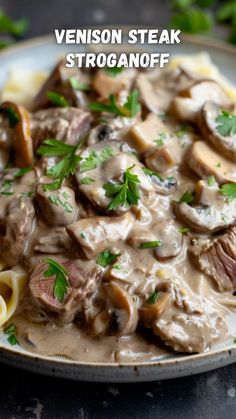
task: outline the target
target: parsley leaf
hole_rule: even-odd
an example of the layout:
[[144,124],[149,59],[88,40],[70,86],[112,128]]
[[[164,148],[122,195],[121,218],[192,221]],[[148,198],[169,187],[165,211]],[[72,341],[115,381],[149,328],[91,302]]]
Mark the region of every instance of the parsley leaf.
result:
[[236,134],[236,115],[234,115],[227,111],[221,111],[221,112],[217,117],[215,120],[218,125],[216,126],[216,130],[223,136],[230,136]]
[[131,173],[131,169],[135,166],[133,165],[124,172],[123,176],[123,180],[119,183],[109,182],[103,185],[103,189],[105,189],[107,197],[111,198],[110,205],[109,203],[108,209],[109,211],[117,209],[120,206],[126,206],[133,205],[137,206],[140,198],[139,192],[139,188],[140,180],[136,174]]
[[80,91],[87,91],[87,92],[92,90],[90,85],[85,83],[80,82],[76,77],[70,77],[69,80],[73,89]]
[[27,19],[23,19],[15,20],[15,21],[5,14],[5,13],[1,8],[0,10],[0,32],[4,33],[8,33],[16,37],[20,37],[24,35],[28,28],[29,24]]
[[69,287],[68,276],[68,272],[65,267],[54,260],[50,258],[45,258],[44,261],[48,263],[48,269],[44,272],[43,276],[47,278],[50,277],[55,276],[55,280],[53,292],[54,297],[60,302],[62,302],[67,292]]
[[118,67],[117,66],[110,68],[106,68],[105,70],[108,75],[112,77],[116,77],[118,74],[122,73],[124,69],[123,67]]
[[64,179],[74,174],[81,159],[81,157],[76,154],[77,150],[81,147],[81,142],[76,146],[69,145],[55,139],[48,139],[43,142],[43,144],[38,148],[37,153],[43,156],[49,157],[53,156],[58,157],[60,156],[64,158],[54,166],[47,171],[48,175],[53,177],[56,179],[54,183],[44,185],[44,190],[48,191],[53,190],[60,188]]
[[211,186],[215,185],[216,181],[215,177],[213,176],[215,175],[212,175],[208,177],[208,185]]
[[165,132],[161,132],[158,136],[158,138],[153,141],[157,144],[158,147],[162,147],[164,144],[164,142],[166,138],[167,137]]
[[227,202],[230,203],[236,198],[236,184],[234,183],[230,183],[228,184],[224,184],[220,189],[221,194],[227,198]]
[[155,293],[154,291],[152,295],[151,293],[151,296],[147,299],[146,303],[149,304],[155,304],[159,296],[159,292],[155,291]]
[[113,156],[113,151],[110,147],[106,147],[99,151],[93,150],[90,151],[88,156],[83,159],[80,165],[80,173],[91,170],[95,169],[97,166],[101,164],[108,159]]
[[89,104],[89,109],[94,112],[106,112],[113,113],[118,116],[133,118],[141,109],[141,107],[138,101],[139,92],[137,90],[133,90],[128,97],[127,100],[123,106],[116,103],[116,100],[114,95],[110,95],[109,100],[111,101],[110,102],[106,104],[98,102],[93,102]]
[[49,91],[46,93],[47,97],[54,106],[61,107],[68,107],[69,105],[68,101],[65,98],[65,97],[55,92]]
[[32,166],[28,166],[30,167],[27,167],[20,169],[14,174],[14,178],[18,178],[23,176],[29,172],[32,171],[33,167],[32,169]]
[[183,234],[187,233],[191,231],[191,228],[184,227],[180,227],[182,228],[177,229],[177,231]]
[[191,33],[207,32],[212,29],[214,20],[211,13],[203,11],[199,8],[190,8],[182,11],[173,15],[170,24],[171,28],[179,29],[184,32]]
[[83,177],[85,178],[81,179],[80,183],[85,185],[89,185],[95,182],[96,181],[92,178],[88,177]]
[[10,127],[13,128],[21,121],[21,119],[17,112],[15,111],[13,107],[9,106],[10,107],[3,108],[2,107],[0,111],[7,116],[9,123]]
[[13,183],[12,181],[7,181],[9,180],[5,181],[4,182],[1,187],[1,192],[0,190],[1,195],[13,195],[13,193],[14,193],[12,189]]
[[15,324],[12,323],[4,329],[4,334],[8,335],[7,341],[12,345],[14,345],[19,344],[19,343],[16,337],[16,332],[17,330]]
[[153,241],[141,243],[140,248],[141,249],[147,249],[151,248],[160,247],[162,245],[162,241],[158,240],[154,241]]
[[185,203],[189,204],[193,202],[194,201],[194,197],[192,192],[188,191],[186,191],[182,196],[179,201],[179,203],[185,202]]
[[63,195],[65,199],[65,201],[62,200],[59,196],[55,195],[49,195],[48,199],[49,199],[50,202],[57,206],[61,205],[66,213],[72,213],[73,209],[72,205],[68,202],[68,197],[69,197],[65,192]]
[[150,176],[158,177],[160,181],[164,181],[164,179],[160,174],[145,167],[142,167],[143,172],[147,175]]
[[106,267],[109,265],[110,265],[117,260],[118,256],[120,256],[120,254],[114,254],[109,251],[110,250],[106,250],[102,252],[101,252],[98,257],[97,260],[97,264],[105,268]]

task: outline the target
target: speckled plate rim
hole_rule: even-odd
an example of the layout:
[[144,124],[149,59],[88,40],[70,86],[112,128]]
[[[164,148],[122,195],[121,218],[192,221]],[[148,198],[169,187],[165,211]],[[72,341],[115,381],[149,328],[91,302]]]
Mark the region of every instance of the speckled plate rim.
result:
[[[58,358],[54,358],[35,354],[27,351],[20,352],[8,346],[0,345],[0,361],[10,365],[38,373],[77,380],[99,382],[114,382],[112,383],[127,382],[152,381],[164,379],[168,379],[190,375],[212,370],[236,362],[236,344],[232,343],[221,348],[210,350],[201,354],[191,355],[180,355],[155,361],[142,362],[122,363],[81,362]],[[181,35],[181,40],[190,44],[223,52],[236,56],[236,48],[221,41],[206,37],[198,36]],[[28,48],[37,47],[53,43],[55,42],[53,35],[44,35],[20,43],[0,52],[0,59],[11,57],[16,52],[27,51]],[[122,25],[116,26],[107,25],[106,27],[120,27],[126,33],[130,28]],[[148,27],[139,25],[135,28],[142,27]]]

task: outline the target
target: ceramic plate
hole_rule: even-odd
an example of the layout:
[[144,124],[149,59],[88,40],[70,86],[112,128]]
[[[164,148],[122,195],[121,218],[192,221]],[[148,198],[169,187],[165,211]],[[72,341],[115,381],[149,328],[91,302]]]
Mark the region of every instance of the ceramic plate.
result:
[[[12,347],[8,344],[4,335],[0,333],[0,360],[15,366],[40,373],[78,380],[105,382],[127,382],[148,381],[172,378],[194,374],[210,370],[232,363],[236,361],[236,346],[232,343],[221,346],[202,354],[185,356],[181,355],[171,355],[164,358],[156,358],[157,361],[127,364],[109,364],[76,362],[63,359],[38,356],[28,352],[19,347]],[[70,51],[75,48],[55,45],[54,38],[46,36],[22,43],[15,47],[10,48],[0,54],[0,89],[6,79],[10,68],[24,68],[32,70],[47,70],[51,68],[65,51]],[[189,54],[207,51],[224,76],[235,82],[236,66],[236,49],[220,42],[202,38],[184,37],[181,44],[167,47],[171,54]],[[158,48],[152,46],[144,45],[145,49],[151,51]],[[158,47],[159,51],[166,51],[166,46]],[[82,51],[84,47],[77,46],[78,51]]]

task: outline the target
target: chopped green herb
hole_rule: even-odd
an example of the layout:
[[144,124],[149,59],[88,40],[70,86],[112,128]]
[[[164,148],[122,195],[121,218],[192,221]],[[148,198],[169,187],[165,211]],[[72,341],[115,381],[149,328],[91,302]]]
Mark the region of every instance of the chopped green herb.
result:
[[165,139],[166,141],[167,136],[165,132],[163,132],[159,134],[158,138],[153,141],[157,144],[158,147],[162,147],[164,144]]
[[188,191],[186,191],[182,196],[179,201],[179,203],[185,202],[185,203],[189,204],[193,202],[194,201],[194,197],[192,192]]
[[154,291],[152,295],[151,293],[151,295],[147,300],[146,302],[149,304],[155,304],[159,296],[159,292],[155,291],[155,293]]
[[16,332],[17,330],[15,324],[12,323],[4,329],[4,334],[8,335],[7,341],[12,345],[14,345],[19,344],[19,343],[16,337]]
[[199,8],[195,8],[191,7],[192,8],[185,9],[180,12],[173,15],[170,24],[171,28],[179,29],[184,32],[195,34],[201,32],[206,32],[210,30],[213,26],[213,18],[211,13],[204,11]]
[[81,238],[85,239],[85,235],[82,231],[80,234]]
[[65,97],[55,92],[49,91],[46,93],[47,97],[54,106],[61,107],[68,107],[69,105],[68,101],[65,98]]
[[48,157],[55,156],[59,156],[64,157],[61,161],[47,171],[48,175],[53,177],[56,179],[53,183],[44,185],[44,190],[47,191],[54,190],[60,188],[64,179],[74,174],[76,170],[81,159],[81,157],[76,154],[77,150],[81,147],[81,143],[76,146],[69,145],[55,139],[46,139],[37,151],[38,154],[44,156]]
[[9,123],[10,127],[13,128],[21,121],[21,119],[17,112],[15,111],[13,107],[10,106],[6,108],[0,108],[0,111],[7,116]]
[[107,112],[112,113],[118,116],[128,117],[131,118],[135,116],[141,109],[141,107],[138,101],[139,92],[137,90],[133,90],[128,97],[127,100],[124,105],[118,105],[116,102],[115,96],[111,94],[109,98],[110,102],[106,104],[105,104],[98,102],[94,102],[90,103],[89,108],[91,111],[96,112]]
[[220,168],[221,167],[221,163],[219,161],[215,166],[215,167]]
[[218,125],[217,124],[216,128],[220,135],[225,136],[231,136],[235,134],[236,134],[236,115],[234,115],[231,113],[227,111],[221,111],[220,113],[215,120]]
[[108,159],[113,156],[113,151],[110,147],[106,147],[99,151],[93,150],[90,151],[88,156],[83,159],[80,164],[80,173],[94,169]]
[[140,198],[139,191],[139,187],[140,181],[137,175],[130,172],[135,165],[133,165],[124,172],[123,176],[123,180],[119,183],[109,182],[103,185],[104,190],[105,189],[107,197],[111,198],[110,205],[109,203],[108,209],[109,211],[117,209],[120,206],[126,206],[133,205],[137,206]]
[[112,77],[116,77],[118,75],[123,72],[124,68],[122,67],[118,67],[117,66],[110,68],[106,68],[105,70],[108,75]]
[[5,14],[5,13],[1,8],[0,11],[0,32],[10,34],[16,37],[20,37],[24,35],[28,28],[29,24],[27,19],[23,19],[15,20],[15,21]]
[[121,270],[122,268],[123,267],[119,264],[117,264],[113,266],[113,269],[117,270]]
[[34,193],[34,191],[30,191],[28,192],[23,192],[20,194],[24,197],[29,197],[29,198],[33,197]]
[[234,183],[227,183],[229,184],[224,184],[220,189],[221,194],[226,197],[228,203],[231,203],[236,197],[236,184]]
[[80,82],[76,77],[71,77],[69,78],[72,88],[73,86],[73,89],[80,91],[84,91],[88,92],[92,89],[90,85],[85,83]]
[[43,276],[47,278],[50,277],[55,276],[55,279],[53,293],[54,297],[60,302],[62,302],[67,292],[69,287],[68,276],[68,272],[65,267],[54,260],[50,258],[45,258],[44,260],[48,265],[48,269],[44,272]]
[[177,230],[177,231],[183,234],[187,233],[191,231],[191,228],[183,227],[178,229]]
[[153,241],[141,243],[140,248],[141,249],[145,249],[159,247],[162,245],[162,241],[158,240],[154,241]]
[[164,179],[161,175],[156,172],[149,169],[145,167],[142,167],[143,172],[147,175],[150,176],[154,176],[159,178],[161,180],[159,181],[164,181]]
[[106,267],[109,265],[110,265],[117,260],[118,256],[120,256],[120,254],[113,254],[108,250],[104,250],[106,251],[101,252],[98,257],[97,260],[97,264],[105,268]]
[[236,337],[233,341],[234,344],[236,344]]
[[85,178],[81,179],[80,183],[82,184],[89,185],[95,182],[96,181],[92,178],[88,177],[83,177]]
[[176,131],[175,134],[178,138],[181,138],[188,133],[190,128],[189,127],[188,125],[182,125],[179,130]]
[[[72,213],[73,209],[72,205],[67,201],[67,200],[63,202],[60,198],[59,196],[55,195],[49,195],[49,197],[48,197],[50,202],[57,206],[59,206],[61,205],[66,213]],[[67,199],[69,198],[64,198]]]
[[32,171],[33,167],[32,169],[32,166],[28,166],[30,167],[26,167],[18,170],[14,175],[15,178],[18,178],[23,176],[29,172]]
[[8,181],[4,181],[4,183],[2,184],[0,193],[3,195],[13,195],[14,192],[12,190],[13,183],[14,182],[6,180]]
[[215,175],[212,175],[208,177],[208,185],[211,186],[215,185],[216,181],[215,177],[213,176]]
[[165,112],[159,112],[158,115],[159,118],[164,121],[167,119],[167,113]]

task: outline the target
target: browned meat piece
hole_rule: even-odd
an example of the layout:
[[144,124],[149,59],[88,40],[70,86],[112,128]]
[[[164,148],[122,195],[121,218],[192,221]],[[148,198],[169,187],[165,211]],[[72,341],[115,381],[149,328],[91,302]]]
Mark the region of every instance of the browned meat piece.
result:
[[78,89],[74,89],[72,81],[71,83],[71,78],[81,84],[86,85],[88,84],[88,76],[76,67],[71,69],[66,67],[64,62],[62,59],[53,70],[49,77],[44,84],[35,99],[34,106],[34,110],[38,110],[44,108],[49,107],[52,105],[47,96],[47,91],[52,91],[57,93],[63,96],[68,102],[72,106],[84,106],[87,102],[85,93]]
[[88,308],[88,299],[92,299],[98,288],[101,277],[101,269],[97,267],[86,266],[82,261],[78,260],[62,262],[58,262],[65,268],[68,273],[68,279],[69,287],[63,301],[61,303],[54,295],[55,275],[51,277],[45,277],[44,273],[48,268],[47,261],[41,260],[36,266],[30,277],[29,288],[32,300],[35,304],[40,306],[44,310],[47,315],[60,325],[71,323],[75,317],[82,310],[86,298],[86,308]]
[[210,243],[202,246],[194,246],[190,253],[192,259],[197,267],[202,271],[213,278],[221,292],[228,291],[236,291],[236,227],[234,226],[227,230],[227,232],[214,240]]
[[165,344],[169,346],[174,350],[180,352],[196,353],[201,352],[209,348],[213,342],[219,338],[220,334],[224,334],[225,330],[225,325],[221,317],[211,308],[210,304],[205,304],[199,299],[188,296],[173,283],[169,281],[159,283],[156,289],[158,293],[157,300],[153,303],[148,301],[140,310],[140,317],[146,327],[152,327],[154,333],[160,337]]
[[0,253],[1,257],[9,267],[17,265],[20,261],[28,244],[28,240],[31,234],[33,227],[33,223],[35,215],[34,207],[31,199],[26,197],[21,196],[19,197],[14,197],[10,202],[7,208],[7,211],[5,219],[1,220],[0,231]]
[[31,126],[33,142],[36,149],[43,140],[50,138],[55,138],[68,144],[75,145],[77,144],[79,139],[83,137],[88,131],[90,127],[91,117],[89,113],[80,109],[67,107],[65,108],[51,108],[39,111],[33,114],[31,120]]
[[71,237],[78,242],[81,247],[87,258],[92,258],[94,257],[104,250],[110,247],[114,243],[120,240],[125,240],[127,237],[132,227],[132,219],[131,214],[127,213],[120,217],[107,217],[97,216],[88,218],[84,218],[71,225],[67,226],[66,230]]
[[46,219],[49,225],[56,226],[65,226],[74,222],[76,218],[78,210],[75,199],[74,191],[70,188],[63,186],[59,189],[54,191],[45,191],[43,184],[38,184],[35,197],[42,217]]

